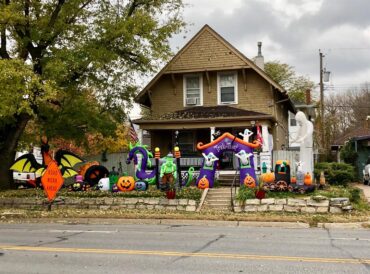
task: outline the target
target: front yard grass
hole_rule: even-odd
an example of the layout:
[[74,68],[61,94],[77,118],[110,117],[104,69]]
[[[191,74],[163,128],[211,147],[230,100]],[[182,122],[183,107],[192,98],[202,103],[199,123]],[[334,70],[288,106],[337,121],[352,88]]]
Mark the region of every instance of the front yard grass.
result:
[[[86,191],[82,192],[82,191],[77,192],[69,191],[65,188],[63,188],[58,192],[57,197],[91,198],[110,197],[133,198],[154,198],[165,197],[166,193],[162,191],[157,190],[155,186],[150,186],[148,190],[144,191],[117,192],[101,191],[97,190]],[[19,189],[17,190],[12,190],[0,191],[0,198],[9,198],[13,197],[22,198],[41,198],[45,197],[43,190],[39,189]],[[195,187],[188,187],[180,189],[176,193],[176,199],[190,199],[198,201],[200,200],[203,191]]]
[[344,223],[365,222],[364,227],[370,224],[370,212],[355,212],[343,214],[313,214],[280,212],[236,213],[217,211],[185,212],[157,210],[122,209],[114,210],[102,210],[80,209],[52,209],[51,211],[41,210],[13,209],[0,209],[0,222],[83,222],[83,220],[100,219],[103,221],[109,219],[162,219],[202,220],[225,221],[247,221],[270,222],[297,222],[306,223],[313,227],[317,226],[318,223]]

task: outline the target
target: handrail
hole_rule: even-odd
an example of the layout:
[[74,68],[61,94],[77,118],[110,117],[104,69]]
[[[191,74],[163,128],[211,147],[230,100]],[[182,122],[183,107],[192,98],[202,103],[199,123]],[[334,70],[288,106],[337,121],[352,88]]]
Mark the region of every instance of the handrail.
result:
[[[239,168],[237,168],[235,172],[235,173],[232,184],[230,189],[231,193],[231,206],[233,212],[234,210],[234,196],[235,194],[236,196],[236,192],[237,188],[236,183],[235,185],[236,180],[239,170]],[[233,196],[233,188],[234,190],[234,194]]]

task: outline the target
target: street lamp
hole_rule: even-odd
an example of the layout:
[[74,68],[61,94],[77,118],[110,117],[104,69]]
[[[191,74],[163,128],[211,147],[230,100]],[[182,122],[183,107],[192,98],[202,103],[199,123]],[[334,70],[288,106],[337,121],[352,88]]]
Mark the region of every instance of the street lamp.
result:
[[329,82],[330,76],[330,71],[326,71],[326,70],[324,67],[323,74],[323,82]]

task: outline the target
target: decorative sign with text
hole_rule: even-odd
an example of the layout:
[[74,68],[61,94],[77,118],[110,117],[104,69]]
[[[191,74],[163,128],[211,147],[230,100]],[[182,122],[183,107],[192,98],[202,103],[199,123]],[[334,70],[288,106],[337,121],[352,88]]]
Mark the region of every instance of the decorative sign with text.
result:
[[41,179],[45,194],[50,202],[55,199],[57,193],[63,184],[64,180],[63,178],[60,170],[57,163],[55,161],[51,161],[48,166],[44,174]]

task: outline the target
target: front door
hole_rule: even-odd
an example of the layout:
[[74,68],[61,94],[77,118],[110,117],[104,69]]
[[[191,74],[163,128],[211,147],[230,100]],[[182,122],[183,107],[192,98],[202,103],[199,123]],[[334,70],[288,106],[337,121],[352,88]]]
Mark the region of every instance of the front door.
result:
[[220,170],[232,170],[234,169],[233,165],[234,157],[234,152],[230,151],[225,151],[221,156],[219,162]]

